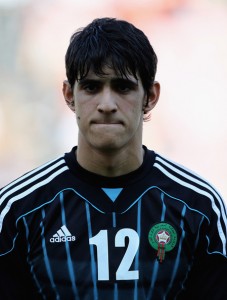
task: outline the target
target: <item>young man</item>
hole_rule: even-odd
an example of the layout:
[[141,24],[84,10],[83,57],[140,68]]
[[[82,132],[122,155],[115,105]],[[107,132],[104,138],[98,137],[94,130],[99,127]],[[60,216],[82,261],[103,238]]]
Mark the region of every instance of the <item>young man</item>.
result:
[[226,240],[226,211],[223,201],[215,189],[205,181],[183,167],[171,162],[142,145],[143,120],[147,118],[158,101],[160,89],[159,83],[155,81],[157,59],[152,47],[144,33],[127,22],[114,19],[104,18],[95,20],[85,28],[78,31],[72,36],[66,55],[66,66],[67,80],[63,85],[63,92],[67,105],[75,114],[79,128],[78,145],[70,152],[28,173],[1,189],[0,196],[0,298],[4,300],[13,299],[114,299],[152,299],[156,300],[189,299],[227,299],[226,283],[227,273]]

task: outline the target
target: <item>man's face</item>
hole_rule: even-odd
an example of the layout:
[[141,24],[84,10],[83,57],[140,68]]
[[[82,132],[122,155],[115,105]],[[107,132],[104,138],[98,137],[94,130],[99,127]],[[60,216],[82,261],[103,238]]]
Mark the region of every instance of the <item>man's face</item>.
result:
[[135,79],[131,74],[126,78],[119,77],[112,68],[106,67],[104,68],[105,75],[97,76],[91,69],[85,79],[75,83],[72,96],[74,103],[73,109],[76,113],[79,130],[79,136],[78,147],[85,145],[92,149],[96,149],[102,151],[114,151],[129,147],[140,146],[142,142],[142,126],[144,113],[143,108],[147,100],[147,96],[144,90],[140,79]]

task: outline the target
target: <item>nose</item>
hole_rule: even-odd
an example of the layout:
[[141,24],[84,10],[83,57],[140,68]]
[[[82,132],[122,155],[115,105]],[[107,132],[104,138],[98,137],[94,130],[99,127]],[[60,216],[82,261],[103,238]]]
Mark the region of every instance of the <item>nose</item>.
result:
[[98,104],[97,106],[97,110],[101,113],[107,113],[105,114],[115,113],[117,110],[117,106],[116,99],[117,95],[112,91],[111,90],[110,88],[107,88],[103,90],[101,94],[99,94]]

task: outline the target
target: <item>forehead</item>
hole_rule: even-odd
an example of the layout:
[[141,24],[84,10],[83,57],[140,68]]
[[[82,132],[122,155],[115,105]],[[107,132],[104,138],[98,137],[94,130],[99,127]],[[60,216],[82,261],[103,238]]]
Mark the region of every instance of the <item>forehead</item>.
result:
[[129,80],[137,83],[141,80],[140,79],[138,75],[136,79],[134,75],[133,75],[128,72],[126,75],[121,75],[120,72],[115,71],[114,68],[109,67],[111,66],[104,65],[102,68],[102,73],[100,74],[98,74],[92,67],[87,74],[84,79],[92,79],[96,80],[107,79],[112,79],[112,78],[116,79],[116,78]]

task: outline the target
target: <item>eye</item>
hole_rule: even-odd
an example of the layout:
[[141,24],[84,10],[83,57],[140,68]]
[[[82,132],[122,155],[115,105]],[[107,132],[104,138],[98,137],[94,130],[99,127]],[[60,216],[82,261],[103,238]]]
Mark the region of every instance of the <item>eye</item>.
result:
[[129,93],[131,91],[136,90],[137,86],[137,83],[130,81],[132,80],[122,79],[118,79],[114,82],[114,86],[117,92],[118,91],[120,93],[125,94]]
[[99,91],[100,87],[100,86],[99,82],[92,80],[85,80],[80,82],[80,89],[85,91],[86,92],[90,94],[93,94]]
[[123,93],[126,93],[130,91],[131,89],[131,87],[126,83],[122,83],[118,85],[118,90]]
[[98,84],[94,83],[89,83],[85,85],[84,84],[83,88],[86,92],[91,93],[95,93],[98,89],[98,87],[99,89]]

